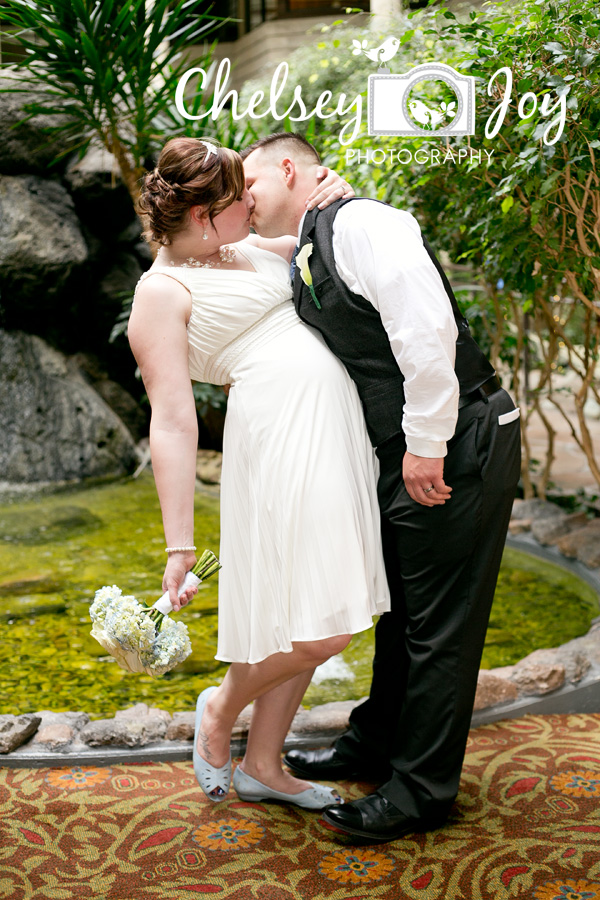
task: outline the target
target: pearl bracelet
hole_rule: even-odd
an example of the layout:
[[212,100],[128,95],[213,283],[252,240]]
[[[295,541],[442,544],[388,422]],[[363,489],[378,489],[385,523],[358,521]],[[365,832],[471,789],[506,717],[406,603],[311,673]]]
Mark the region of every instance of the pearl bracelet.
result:
[[165,552],[169,553],[184,552],[195,552],[197,548],[196,548],[195,544],[191,546],[181,547],[169,547],[165,548]]

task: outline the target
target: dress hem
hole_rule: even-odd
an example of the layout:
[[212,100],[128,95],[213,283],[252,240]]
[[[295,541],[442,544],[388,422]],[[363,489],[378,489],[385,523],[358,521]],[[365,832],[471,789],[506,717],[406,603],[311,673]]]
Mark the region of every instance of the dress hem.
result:
[[[291,639],[290,643],[306,643],[324,640],[344,634],[350,634],[353,636],[363,632],[374,626],[373,617],[380,616],[389,611],[389,602],[388,607],[380,612],[373,613],[370,623],[364,626],[356,627],[352,631],[344,632],[337,631],[330,634],[312,638]],[[293,652],[294,647],[291,646],[278,649],[259,658],[250,660],[248,659],[242,660],[229,658],[216,654],[214,658],[215,660],[226,663],[236,663],[254,665],[263,661],[278,653],[289,653]]]

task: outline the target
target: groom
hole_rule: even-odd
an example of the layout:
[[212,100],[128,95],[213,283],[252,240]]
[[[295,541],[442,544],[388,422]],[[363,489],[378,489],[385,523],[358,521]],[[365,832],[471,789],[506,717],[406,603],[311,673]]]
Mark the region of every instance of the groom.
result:
[[411,215],[375,201],[357,198],[305,213],[305,200],[315,187],[319,158],[314,148],[298,135],[282,134],[259,140],[243,153],[247,185],[256,203],[251,224],[261,237],[298,234],[299,255],[293,278],[294,302],[301,319],[319,330],[357,384],[369,433],[380,462],[379,497],[385,558],[393,608],[378,621],[370,697],[351,714],[349,730],[329,749],[289,752],[285,762],[302,777],[334,779],[360,776],[384,782],[375,793],[324,812],[325,821],[352,835],[381,842],[442,825],[456,796],[472,712],[479,665],[520,466],[519,413],[471,336],[444,274]]

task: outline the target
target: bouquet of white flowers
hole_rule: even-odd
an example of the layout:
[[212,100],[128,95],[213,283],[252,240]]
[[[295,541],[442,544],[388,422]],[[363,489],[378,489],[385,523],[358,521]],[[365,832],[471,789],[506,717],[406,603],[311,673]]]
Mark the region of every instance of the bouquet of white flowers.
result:
[[[123,669],[132,672],[145,672],[151,676],[162,675],[187,658],[192,649],[186,624],[170,620],[167,613],[173,610],[167,592],[151,607],[129,595],[124,596],[117,585],[103,587],[97,591],[89,612],[93,623],[91,634],[116,660]],[[180,594],[191,585],[195,586],[215,573],[222,566],[212,552],[207,550],[186,577],[179,590]]]

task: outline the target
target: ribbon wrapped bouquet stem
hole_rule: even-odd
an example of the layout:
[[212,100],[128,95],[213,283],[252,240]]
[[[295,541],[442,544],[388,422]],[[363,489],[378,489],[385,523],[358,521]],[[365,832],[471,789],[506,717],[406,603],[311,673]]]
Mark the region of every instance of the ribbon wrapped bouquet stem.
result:
[[[183,623],[171,620],[168,615],[173,609],[167,592],[150,607],[130,595],[123,595],[117,585],[103,587],[97,591],[90,609],[90,615],[93,625],[91,634],[122,668],[129,672],[146,673],[153,676],[161,675],[169,671],[189,656],[191,648],[187,626]],[[196,586],[216,573],[221,566],[214,554],[206,550],[192,570],[188,572],[179,588],[179,594],[191,586]]]

